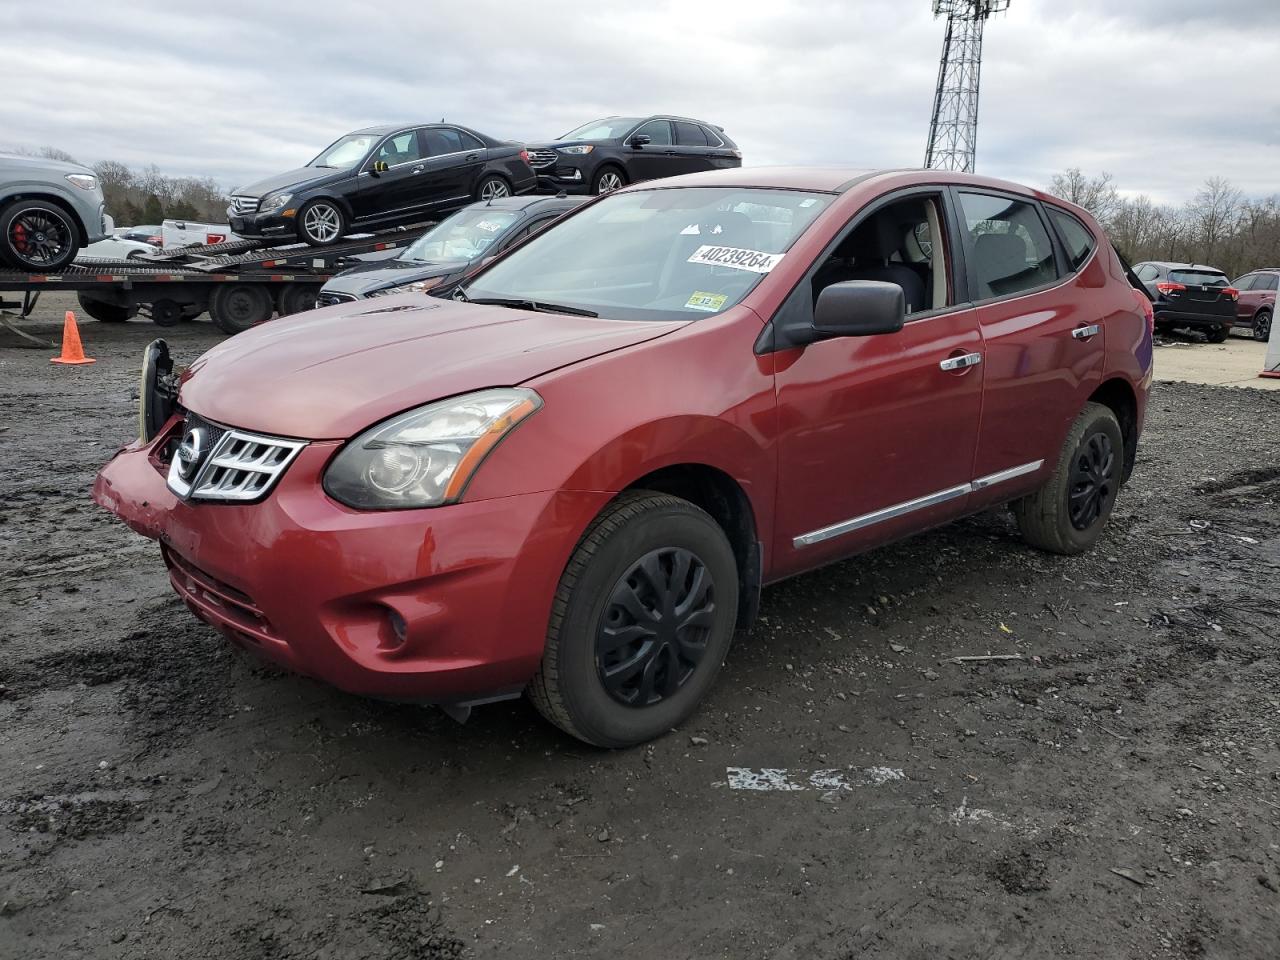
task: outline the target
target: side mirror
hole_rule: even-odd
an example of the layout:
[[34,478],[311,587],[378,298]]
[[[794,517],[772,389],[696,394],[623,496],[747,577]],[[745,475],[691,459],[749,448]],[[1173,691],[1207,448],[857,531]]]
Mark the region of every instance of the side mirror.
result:
[[904,327],[906,312],[904,290],[896,284],[878,281],[858,281],[833,283],[822,290],[815,305],[813,325],[814,330],[820,337],[843,337],[866,336],[899,332]]
[[377,160],[370,166],[370,173],[375,177],[389,170],[389,164],[385,161],[381,160]]
[[651,137],[643,134],[638,134],[631,137],[628,143],[633,147],[639,148],[651,143]]

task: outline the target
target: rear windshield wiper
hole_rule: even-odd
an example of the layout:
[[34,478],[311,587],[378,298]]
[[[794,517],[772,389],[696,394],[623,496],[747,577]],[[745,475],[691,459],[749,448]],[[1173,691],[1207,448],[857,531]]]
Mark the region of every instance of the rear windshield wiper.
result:
[[549,312],[596,318],[600,315],[593,311],[571,306],[519,298],[467,298],[467,302],[483,305],[493,305],[542,312]]

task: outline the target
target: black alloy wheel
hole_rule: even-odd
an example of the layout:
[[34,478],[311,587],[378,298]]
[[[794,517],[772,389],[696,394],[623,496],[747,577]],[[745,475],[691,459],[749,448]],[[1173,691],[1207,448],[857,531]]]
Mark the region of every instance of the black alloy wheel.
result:
[[77,231],[69,216],[51,204],[40,201],[29,201],[16,203],[0,220],[3,231],[3,252],[6,260],[19,269],[52,271],[60,269],[70,263],[78,251]]
[[1272,312],[1264,309],[1258,312],[1254,319],[1252,331],[1254,339],[1261,342],[1268,342],[1270,337],[1272,322]]
[[696,554],[680,547],[654,550],[637,561],[614,585],[596,633],[596,663],[601,683],[613,699],[630,707],[649,707],[674,694],[690,677],[707,651],[707,640],[716,617],[715,586],[710,570]]
[[1118,488],[1117,459],[1110,436],[1099,431],[1090,435],[1078,450],[1073,462],[1070,475],[1069,514],[1072,526],[1082,532],[1092,527],[1109,508]]

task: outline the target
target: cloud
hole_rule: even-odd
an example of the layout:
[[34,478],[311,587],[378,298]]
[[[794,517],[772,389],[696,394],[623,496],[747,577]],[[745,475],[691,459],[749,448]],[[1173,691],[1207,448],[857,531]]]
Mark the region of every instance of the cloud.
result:
[[[169,175],[210,176],[227,188],[303,162],[345,131],[376,122],[449,119],[516,141],[548,139],[599,115],[675,112],[722,124],[740,145],[749,164],[793,163],[918,167],[922,161],[943,30],[925,0],[914,2],[697,2],[509,4],[483,0],[462,4],[223,3],[211,5],[108,4],[70,0],[42,19],[23,15],[6,43],[6,94],[0,101],[0,144],[61,147],[85,162],[112,158],[137,166],[154,163]],[[1111,171],[1122,188],[1172,202],[1187,199],[1208,175],[1228,176],[1250,195],[1274,194],[1280,161],[1280,25],[1268,0],[1222,0],[1214,5],[1175,0],[1135,0],[1122,6],[1091,0],[1055,5],[1038,0],[1014,0],[1010,10],[987,25],[978,171],[1038,186],[1067,166]]]

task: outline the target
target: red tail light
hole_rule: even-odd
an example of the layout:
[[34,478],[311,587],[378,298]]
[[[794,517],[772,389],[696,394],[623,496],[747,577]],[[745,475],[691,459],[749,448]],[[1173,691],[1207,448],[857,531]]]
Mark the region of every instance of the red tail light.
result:
[[1163,294],[1167,294],[1177,292],[1183,292],[1187,289],[1184,284],[1175,282],[1157,282],[1156,289]]
[[1222,295],[1227,298],[1234,301],[1238,301],[1239,295],[1239,291],[1235,288],[1226,287],[1222,291]]
[[1154,334],[1155,324],[1155,318],[1153,305],[1148,297],[1142,292],[1134,289],[1133,294],[1140,308],[1143,312],[1147,322],[1149,333]]

